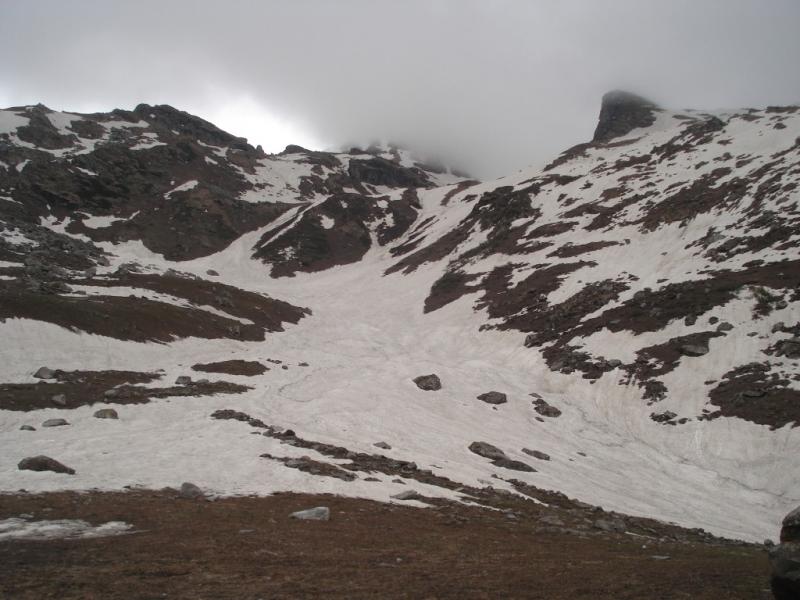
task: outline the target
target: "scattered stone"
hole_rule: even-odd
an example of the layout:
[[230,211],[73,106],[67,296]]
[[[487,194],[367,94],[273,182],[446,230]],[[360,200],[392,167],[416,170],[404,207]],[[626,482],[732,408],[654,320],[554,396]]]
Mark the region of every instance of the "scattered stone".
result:
[[679,352],[686,356],[693,357],[697,357],[705,355],[709,352],[708,346],[697,344],[684,344],[679,347]]
[[42,366],[34,373],[33,377],[41,379],[56,379],[56,372],[48,367]]
[[413,380],[417,387],[425,391],[435,391],[440,390],[442,386],[439,377],[435,374],[429,374],[416,377]]
[[719,332],[725,332],[730,331],[734,329],[733,325],[727,322],[722,322],[717,326],[716,331]]
[[212,276],[219,276],[219,274],[216,270],[212,269],[208,269],[206,272],[207,275]]
[[189,385],[193,382],[192,381],[191,377],[183,375],[176,378],[175,383],[177,385]]
[[65,426],[70,424],[63,418],[55,418],[53,419],[48,419],[42,423],[42,427],[52,427]]
[[385,442],[381,441],[373,444],[375,447],[383,449],[388,450],[392,449],[392,446]]
[[29,425],[22,425],[20,428],[20,430],[27,431],[35,431],[37,430],[33,427]]
[[719,321],[718,317],[713,316],[709,318],[709,324],[715,324]]
[[391,496],[391,498],[399,500],[419,500],[423,498],[423,496],[417,492],[413,490],[407,490]]
[[305,362],[301,362],[297,364],[299,365],[297,366],[302,367],[308,367],[309,365],[309,363]]
[[31,457],[25,458],[18,463],[18,470],[43,471],[50,471],[58,473],[70,474],[71,475],[75,474],[75,470],[66,466],[58,461],[49,457],[42,455]]
[[184,482],[181,486],[179,492],[179,497],[186,499],[194,499],[201,498],[205,496],[204,492],[196,485],[190,482]]
[[550,461],[551,459],[550,455],[540,451],[536,450],[531,450],[523,447],[522,452],[537,459],[545,461]]
[[118,419],[118,414],[116,410],[109,408],[104,408],[106,409],[101,409],[95,412],[93,415],[95,418],[106,419]]
[[59,395],[54,395],[51,399],[52,403],[60,407],[64,407],[67,405],[66,396],[63,394],[57,394]]
[[301,520],[309,520],[326,521],[330,520],[330,509],[327,507],[317,507],[299,511],[290,514],[290,518]]
[[503,451],[487,442],[475,441],[470,444],[468,448],[471,452],[488,459],[493,460],[507,459],[507,457]]
[[534,398],[533,402],[535,411],[542,416],[554,418],[559,417],[562,413],[559,409],[551,405],[538,395],[531,394]]
[[505,393],[494,391],[490,391],[477,396],[477,400],[478,399],[489,404],[496,405],[503,404],[507,402],[507,397]]

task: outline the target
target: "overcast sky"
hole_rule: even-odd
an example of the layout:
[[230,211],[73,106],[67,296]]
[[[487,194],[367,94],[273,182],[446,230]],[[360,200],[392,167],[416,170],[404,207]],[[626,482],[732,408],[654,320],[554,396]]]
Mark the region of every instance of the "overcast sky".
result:
[[665,107],[712,108],[800,103],[800,0],[425,0],[228,0],[224,1],[135,0],[0,0],[0,106],[41,103],[56,109],[83,112],[133,107],[139,103],[166,103],[201,116],[274,152],[291,142],[319,149],[386,139],[457,164],[484,178],[546,161],[567,146],[591,138],[603,92],[620,87],[645,95]]

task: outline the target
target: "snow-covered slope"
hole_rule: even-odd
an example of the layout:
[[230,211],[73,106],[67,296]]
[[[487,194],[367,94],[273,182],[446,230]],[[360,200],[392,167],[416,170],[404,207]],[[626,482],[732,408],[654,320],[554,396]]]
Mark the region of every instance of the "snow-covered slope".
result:
[[[166,107],[139,106],[134,112],[75,116],[35,107],[0,112],[0,215],[2,219],[0,322],[0,488],[7,490],[161,487],[189,480],[221,494],[269,493],[280,490],[331,492],[386,500],[409,487],[430,496],[470,499],[478,488],[555,490],[604,508],[701,527],[726,536],[757,540],[773,535],[773,524],[800,500],[800,433],[800,285],[797,182],[800,177],[800,109],[791,107],[721,113],[668,112],[627,94],[606,96],[594,142],[572,148],[545,168],[483,183],[429,170],[401,151],[381,149],[334,154],[292,148],[270,157],[203,121]],[[76,470],[74,475],[19,471],[21,457],[48,454]],[[477,440],[498,447],[509,461],[494,462],[468,449]],[[424,392],[411,380],[429,372],[440,377],[442,389]],[[492,405],[476,398],[489,390],[505,393],[508,402]],[[381,469],[354,468],[372,454],[387,457]],[[118,421],[92,417],[105,404],[119,411]],[[32,375],[43,364],[59,371],[45,383]],[[270,368],[248,374],[225,360]],[[71,425],[42,429],[42,421],[64,417]],[[189,375],[196,382],[174,386],[177,377]]]

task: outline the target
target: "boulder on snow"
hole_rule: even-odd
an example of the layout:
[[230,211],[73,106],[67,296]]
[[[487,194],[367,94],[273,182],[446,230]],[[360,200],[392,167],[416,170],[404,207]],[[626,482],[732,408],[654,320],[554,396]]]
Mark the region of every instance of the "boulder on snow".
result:
[[491,460],[507,459],[507,457],[503,451],[496,447],[486,442],[476,441],[471,443],[468,447],[470,451],[478,455]]
[[522,452],[537,459],[545,461],[550,461],[551,459],[550,455],[540,451],[536,450],[532,450],[527,448],[522,448]]
[[40,472],[45,471],[68,474],[75,474],[75,470],[68,467],[56,460],[44,455],[37,455],[39,456],[28,457],[21,460],[18,464],[18,470],[27,470]]
[[56,372],[52,369],[45,366],[41,366],[34,374],[33,377],[40,379],[56,379]]
[[533,403],[534,405],[534,410],[539,414],[545,417],[555,418],[560,416],[562,414],[561,410],[551,405],[537,394],[533,393],[529,395],[534,397]]
[[372,445],[378,448],[388,450],[392,449],[392,446],[385,442],[381,441],[375,443]]
[[399,500],[419,500],[423,498],[423,496],[417,492],[413,490],[407,490],[391,496],[391,498]]
[[20,430],[27,431],[34,431],[37,430],[33,427],[29,425],[22,425],[20,428]]
[[118,414],[116,410],[109,408],[104,408],[106,409],[101,409],[95,412],[93,415],[95,418],[106,419],[118,419]]
[[507,397],[505,393],[494,391],[490,391],[477,396],[477,400],[478,399],[489,404],[497,405],[502,404],[507,402]]
[[55,418],[53,419],[48,419],[42,423],[42,427],[56,427],[70,425],[65,419],[61,418]]
[[524,462],[511,459],[503,457],[505,458],[496,459],[492,461],[493,465],[503,468],[513,470],[524,472],[537,472],[534,468]]
[[327,507],[316,507],[308,509],[290,513],[290,518],[301,520],[309,520],[326,521],[330,520],[330,509]]
[[186,499],[194,499],[201,498],[205,496],[204,492],[196,485],[190,482],[183,482],[179,490],[179,497]]
[[192,381],[191,377],[183,375],[176,378],[175,383],[177,385],[189,385],[193,382]]
[[708,353],[709,349],[707,345],[695,344],[684,344],[679,347],[679,352],[686,356],[693,357],[697,357],[702,356]]
[[435,391],[440,390],[442,386],[439,377],[435,374],[430,374],[428,375],[422,375],[415,378],[413,380],[417,387],[426,391]]

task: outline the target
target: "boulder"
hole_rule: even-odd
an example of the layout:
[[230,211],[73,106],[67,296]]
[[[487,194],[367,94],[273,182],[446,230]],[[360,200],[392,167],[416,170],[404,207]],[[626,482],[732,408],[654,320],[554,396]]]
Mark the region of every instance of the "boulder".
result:
[[441,389],[442,385],[439,377],[435,374],[430,374],[428,375],[422,375],[415,378],[413,380],[417,387],[426,391],[436,391]]
[[684,344],[679,347],[679,352],[686,356],[693,357],[697,357],[705,355],[709,352],[708,346],[699,344]]
[[507,403],[507,398],[506,394],[500,392],[494,391],[490,391],[477,396],[477,400],[478,399],[489,404],[497,405]]
[[20,430],[25,431],[34,431],[37,430],[33,427],[29,425],[22,425],[20,428]]
[[18,470],[43,471],[48,471],[73,475],[75,470],[66,466],[58,461],[47,456],[41,455],[24,458],[18,464]]
[[56,379],[56,374],[55,370],[49,368],[44,366],[42,366],[34,373],[33,377],[40,379]]
[[559,409],[549,404],[537,394],[529,394],[534,397],[533,403],[535,412],[545,417],[555,418],[560,416],[562,413]]
[[482,457],[492,460],[508,459],[503,451],[487,442],[476,441],[471,443],[468,447],[470,451]]
[[51,399],[52,403],[60,407],[64,407],[67,405],[66,396],[63,394],[57,394],[59,395],[54,395]]
[[382,441],[375,443],[372,445],[378,448],[388,450],[392,449],[392,446],[385,442]]
[[730,331],[734,329],[733,325],[727,322],[722,322],[717,326],[716,331],[719,332],[726,332]]
[[42,427],[56,427],[70,425],[65,419],[61,418],[55,418],[53,419],[48,419],[42,423]]
[[203,491],[196,485],[190,482],[183,482],[179,490],[179,497],[186,499],[194,499],[203,498],[205,495]]
[[193,382],[192,381],[191,377],[183,375],[176,378],[175,383],[177,385],[189,385]]
[[774,597],[778,600],[787,600],[800,598],[800,507],[797,507],[783,519],[780,535],[780,544],[771,548],[768,553],[772,572],[771,584]]
[[506,469],[524,472],[536,472],[536,469],[523,462],[507,458],[502,458],[491,461],[493,465]]
[[93,415],[95,418],[104,419],[118,419],[118,414],[116,410],[109,408],[104,408],[106,409],[101,409],[95,412]]
[[330,509],[327,507],[317,507],[295,512],[290,514],[290,519],[307,520],[326,521],[330,520]]

